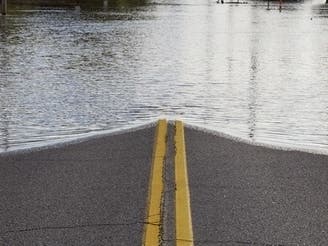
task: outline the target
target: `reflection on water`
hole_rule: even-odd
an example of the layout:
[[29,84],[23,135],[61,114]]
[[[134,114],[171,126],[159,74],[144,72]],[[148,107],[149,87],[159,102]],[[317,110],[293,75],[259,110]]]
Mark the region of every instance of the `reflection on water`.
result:
[[252,2],[246,5],[217,4],[213,1],[185,0],[166,1],[118,0],[114,1],[100,1],[95,5],[82,5],[78,8],[71,7],[63,8],[18,7],[12,8],[8,16],[0,19],[0,151],[61,139],[85,133],[135,125],[164,116],[171,118],[181,118],[188,122],[212,128],[256,141],[284,144],[296,146],[302,145],[318,149],[328,149],[328,42],[328,5],[316,0],[300,3],[285,3],[281,14],[277,3],[272,2],[269,11],[265,2]]

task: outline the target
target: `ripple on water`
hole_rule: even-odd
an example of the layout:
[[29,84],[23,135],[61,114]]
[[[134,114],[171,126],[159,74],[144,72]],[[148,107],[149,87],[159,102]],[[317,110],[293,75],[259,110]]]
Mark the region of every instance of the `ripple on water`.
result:
[[138,125],[164,116],[171,119],[180,118],[190,123],[239,136],[257,142],[265,142],[318,149],[328,149],[328,78],[327,74],[328,58],[328,45],[326,38],[328,34],[328,7],[316,0],[311,3],[285,3],[281,14],[276,4],[272,2],[271,11],[266,11],[266,4],[254,1],[246,5],[223,5],[196,0],[188,1],[181,0],[176,2],[156,1],[125,6],[111,6],[107,9],[78,11],[68,8],[45,8],[12,10],[9,16],[0,19],[0,151],[46,143],[94,132]]

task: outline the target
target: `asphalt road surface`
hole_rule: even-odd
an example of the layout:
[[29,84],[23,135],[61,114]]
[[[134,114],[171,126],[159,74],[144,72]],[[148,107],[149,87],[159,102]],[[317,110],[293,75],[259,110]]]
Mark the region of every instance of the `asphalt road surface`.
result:
[[[0,155],[0,245],[41,245],[45,246],[60,245],[142,245],[146,221],[151,174],[156,131],[154,125],[135,131],[96,137],[79,142],[40,149]],[[328,155],[313,154],[296,151],[288,151],[256,146],[240,142],[211,133],[185,127],[185,140],[194,245],[258,245],[309,246],[328,245]],[[161,206],[160,236],[162,245],[176,245],[175,214],[177,185],[174,176],[175,157],[177,149],[175,145],[175,130],[172,124],[168,127],[166,139],[167,143],[163,177],[164,187]]]
[[302,245],[311,246],[328,245],[328,156],[312,154],[295,151],[285,151],[253,146],[211,134],[185,128],[187,160],[189,169],[189,179],[194,238],[195,245],[285,245]]
[[56,245],[141,245],[150,172],[154,134],[154,127],[134,132],[98,138],[80,143],[28,153],[10,155],[0,157],[0,245]]

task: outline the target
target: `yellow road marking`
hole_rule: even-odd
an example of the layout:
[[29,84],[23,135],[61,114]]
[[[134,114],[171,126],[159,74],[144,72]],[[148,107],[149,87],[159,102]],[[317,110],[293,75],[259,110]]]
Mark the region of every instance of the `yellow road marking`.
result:
[[149,192],[148,197],[148,208],[146,220],[146,224],[144,230],[143,241],[143,245],[150,246],[155,246],[160,245],[161,221],[161,208],[163,193],[163,172],[164,160],[166,152],[167,120],[159,120],[157,126],[153,154],[152,171],[151,171]]
[[175,159],[175,181],[176,185],[175,200],[175,208],[176,230],[176,246],[193,246],[193,235],[191,214],[190,203],[189,185],[188,182],[187,165],[185,149],[184,129],[183,122],[179,121],[175,121],[175,126],[176,130],[175,135],[175,146],[176,150]]

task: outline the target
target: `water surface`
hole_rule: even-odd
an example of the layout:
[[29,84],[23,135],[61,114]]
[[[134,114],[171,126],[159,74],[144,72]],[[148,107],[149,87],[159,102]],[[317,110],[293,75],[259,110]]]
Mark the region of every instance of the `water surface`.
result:
[[104,6],[84,6],[77,8],[12,7],[8,16],[0,18],[0,152],[68,138],[87,133],[138,125],[164,116],[172,119],[179,118],[188,122],[256,141],[317,149],[328,149],[328,5],[321,1],[284,3],[281,13],[277,3],[271,3],[269,11],[265,2],[251,2],[242,5],[218,4],[214,1],[200,0],[155,0],[147,2],[140,1]]

